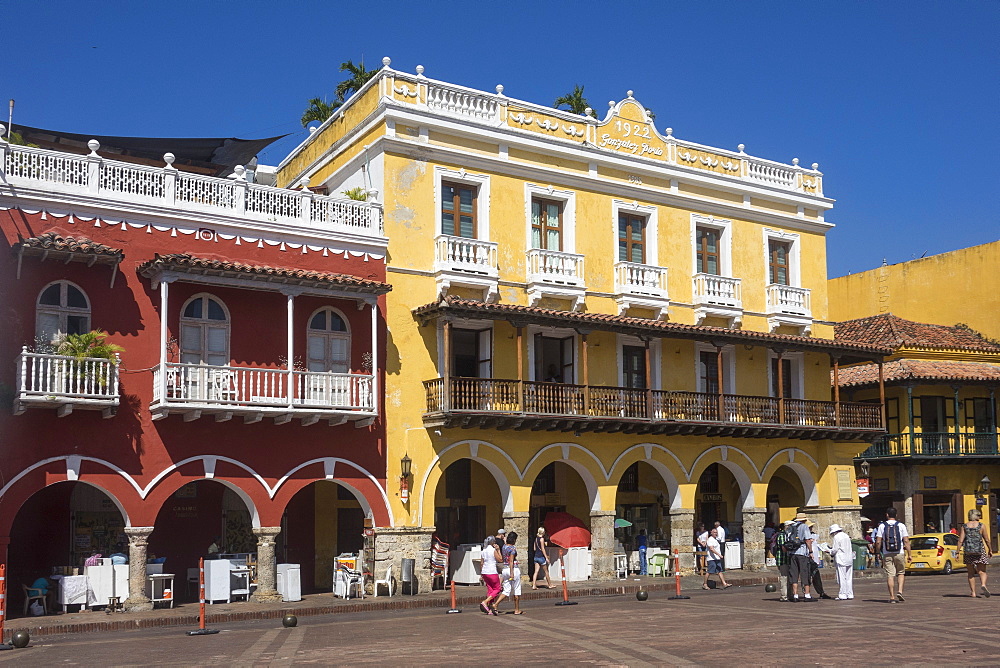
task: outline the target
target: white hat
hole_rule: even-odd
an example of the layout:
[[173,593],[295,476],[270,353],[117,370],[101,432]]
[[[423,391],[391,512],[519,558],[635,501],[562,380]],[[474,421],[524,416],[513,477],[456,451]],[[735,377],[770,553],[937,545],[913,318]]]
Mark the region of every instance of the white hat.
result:
[[497,530],[497,534],[505,534],[506,532],[507,531],[503,528],[501,528]]
[[837,532],[842,531],[842,529],[839,524],[835,523],[831,525],[829,530],[831,535]]

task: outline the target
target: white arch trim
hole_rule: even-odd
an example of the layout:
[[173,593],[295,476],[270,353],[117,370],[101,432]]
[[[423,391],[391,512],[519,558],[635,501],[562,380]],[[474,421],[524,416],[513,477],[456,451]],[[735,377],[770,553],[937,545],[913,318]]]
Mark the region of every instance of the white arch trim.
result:
[[766,470],[773,460],[781,453],[787,453],[789,461],[781,463],[779,466],[786,466],[797,475],[804,491],[805,502],[804,506],[819,506],[818,491],[814,478],[803,465],[794,461],[792,453],[801,454],[808,458],[818,470],[818,464],[814,458],[804,451],[794,448],[787,448],[776,453],[770,458],[764,468]]
[[[717,445],[704,450],[696,459],[691,468],[687,473],[689,483],[694,471],[698,470],[698,463],[711,452],[714,450],[721,450],[723,453],[722,463],[729,462],[728,451],[735,451],[744,457],[757,476],[758,483],[762,478],[761,471],[757,468],[750,456],[740,449],[736,447],[727,445]],[[731,470],[733,468],[726,466]]]
[[[66,480],[77,480],[80,462],[89,461],[97,463],[122,476],[136,491],[140,498],[145,499],[155,486],[165,477],[180,467],[193,462],[201,461],[205,468],[205,479],[213,479],[225,483],[226,481],[214,477],[214,464],[219,461],[231,463],[245,470],[258,481],[272,499],[285,481],[300,468],[317,462],[332,463],[342,462],[358,470],[371,480],[380,491],[391,523],[394,527],[394,519],[384,488],[371,473],[351,461],[337,458],[320,458],[299,465],[280,478],[273,488],[252,468],[235,459],[216,455],[203,455],[191,457],[179,462],[173,463],[158,474],[143,488],[129,473],[108,461],[94,457],[75,455],[65,455],[41,460],[22,470],[0,489],[0,499],[19,480],[35,469],[54,462],[63,461],[67,463]],[[249,497],[233,484],[231,487],[246,503],[256,521],[257,511]],[[362,498],[358,490],[351,488],[353,494]],[[340,484],[351,487],[340,481],[336,481]]]
[[456,448],[468,445],[470,458],[478,463],[482,464],[494,477],[500,489],[502,504],[505,512],[513,511],[513,502],[510,482],[500,469],[494,464],[477,456],[478,448],[484,446],[491,448],[507,460],[513,470],[517,473],[519,481],[523,479],[523,473],[517,466],[513,460],[504,450],[489,442],[472,439],[468,439],[453,443],[440,450],[432,460],[422,476],[419,490],[418,503],[418,517],[422,523],[424,508],[424,497],[431,472],[440,462],[444,454]]
[[[341,458],[328,457],[313,459],[296,466],[278,480],[271,495],[272,499],[279,488],[297,471],[308,466],[323,462],[325,470],[332,472],[337,464],[343,463],[360,472],[372,482],[380,492],[391,526],[395,526],[394,517],[388,499],[386,491],[374,476],[369,472],[355,463]],[[335,477],[328,478],[350,490],[355,496],[364,510],[367,516],[372,517],[371,507],[364,495],[351,485],[340,479]]]
[[717,449],[722,451],[723,457],[719,463],[726,467],[733,475],[739,484],[741,493],[741,509],[748,510],[755,508],[755,497],[751,480],[744,469],[730,460],[729,452],[734,451],[742,455],[756,474],[758,483],[761,481],[761,473],[748,455],[738,448],[726,445],[718,445],[706,449],[695,461],[688,474],[688,482],[694,472],[698,470],[698,463],[711,452]]
[[670,501],[670,509],[676,509],[682,506],[679,490],[679,484],[675,476],[663,463],[651,458],[650,454],[653,449],[659,450],[671,456],[688,479],[690,478],[690,474],[675,454],[663,446],[652,443],[641,443],[629,447],[616,458],[611,467],[610,474],[615,472],[621,460],[630,452],[636,449],[642,449],[647,451],[646,456],[642,461],[653,467],[660,475],[666,484]]

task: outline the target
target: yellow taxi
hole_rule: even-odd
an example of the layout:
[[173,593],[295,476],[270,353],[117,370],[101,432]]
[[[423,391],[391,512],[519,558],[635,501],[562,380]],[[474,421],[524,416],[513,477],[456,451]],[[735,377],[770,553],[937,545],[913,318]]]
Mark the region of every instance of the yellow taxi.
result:
[[911,560],[906,567],[907,573],[920,572],[940,572],[948,575],[956,568],[964,568],[963,553],[957,535],[948,533],[917,534],[910,537]]

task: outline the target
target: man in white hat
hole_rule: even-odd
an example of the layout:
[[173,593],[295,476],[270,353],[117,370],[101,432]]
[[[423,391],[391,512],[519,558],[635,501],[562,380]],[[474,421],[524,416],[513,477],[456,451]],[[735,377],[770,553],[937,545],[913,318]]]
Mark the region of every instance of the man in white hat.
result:
[[[800,511],[792,521],[787,524],[785,530],[786,536],[785,543],[786,551],[790,552],[789,579],[792,584],[792,602],[815,600],[811,598],[810,585],[810,556],[812,549],[812,540],[806,524],[807,516]],[[804,590],[804,597],[800,598],[800,589]]]
[[836,600],[848,600],[854,598],[853,589],[853,564],[854,552],[850,538],[837,523],[830,525],[830,533],[832,537],[832,543],[829,553],[834,560],[836,577],[839,585],[839,593]]

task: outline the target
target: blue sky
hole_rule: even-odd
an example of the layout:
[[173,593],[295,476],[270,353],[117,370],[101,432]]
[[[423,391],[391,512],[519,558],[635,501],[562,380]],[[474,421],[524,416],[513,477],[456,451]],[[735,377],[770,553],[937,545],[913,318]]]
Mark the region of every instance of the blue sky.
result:
[[0,0],[8,65],[0,81],[0,99],[16,98],[15,122],[73,132],[117,135],[254,137],[294,133],[262,154],[263,162],[277,163],[305,134],[298,121],[309,97],[332,95],[342,61],[362,58],[372,68],[387,54],[399,70],[425,65],[427,76],[487,90],[502,82],[509,96],[546,104],[578,83],[600,113],[629,90],[680,138],[731,149],[743,142],[749,154],[787,162],[820,163],[827,194],[838,201],[827,219],[838,226],[829,233],[828,263],[831,276],[987,242],[1000,238],[1000,210],[987,199],[1000,191],[1000,47],[1000,2],[635,2],[259,2],[172,2]]

